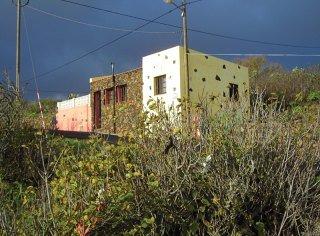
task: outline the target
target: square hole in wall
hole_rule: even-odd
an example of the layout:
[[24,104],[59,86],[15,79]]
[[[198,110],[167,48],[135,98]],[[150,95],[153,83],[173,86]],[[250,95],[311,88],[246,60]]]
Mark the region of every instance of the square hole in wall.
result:
[[221,79],[217,74],[215,78],[217,81],[221,81]]
[[202,81],[205,82],[206,80],[206,78],[202,78]]
[[205,56],[206,59],[208,59],[208,56]]
[[155,95],[164,94],[166,93],[166,87],[167,89],[166,82],[166,75],[160,75],[162,76],[158,76],[154,78],[155,91]]
[[236,84],[234,84],[230,83],[229,86],[229,95],[230,99],[234,99],[232,100],[237,101],[239,100],[239,86]]
[[199,70],[195,69],[194,68],[194,72],[197,72]]
[[226,65],[223,65],[223,69],[226,69]]

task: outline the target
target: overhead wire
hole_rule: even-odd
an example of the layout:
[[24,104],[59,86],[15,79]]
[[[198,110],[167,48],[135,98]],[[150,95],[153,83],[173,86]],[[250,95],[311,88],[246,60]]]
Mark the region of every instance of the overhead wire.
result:
[[[83,58],[112,44],[132,34],[134,32],[130,31],[132,32],[128,32],[116,38],[97,47],[67,62],[48,71],[40,74],[36,76],[39,78],[43,77],[64,67],[69,65]],[[177,9],[177,7],[174,8],[164,13],[150,21],[147,22],[135,28],[134,31],[140,30],[142,28],[163,17],[170,14],[171,13]],[[189,4],[201,1],[203,0],[197,0],[190,3]],[[25,82],[32,80],[33,79],[29,79],[24,81]]]
[[[261,40],[250,39],[242,37],[238,37],[229,35],[215,33],[197,29],[192,28],[188,28],[189,31],[203,34],[216,37],[233,40],[243,41],[245,42],[261,44],[275,46],[288,47],[295,48],[316,49],[320,49],[320,46],[299,45],[297,44],[284,43],[272,42]],[[110,10],[93,6],[86,4],[76,2],[69,0],[58,0],[60,1],[75,5],[76,5],[92,9],[109,13],[126,17],[130,18],[147,22],[149,22],[152,20],[141,17],[135,16],[128,14]],[[177,25],[162,22],[158,21],[153,21],[152,23],[175,28],[182,29],[182,27]]]
[[34,11],[47,15],[63,20],[71,22],[78,24],[87,26],[92,27],[109,30],[115,31],[128,32],[138,33],[151,34],[176,34],[179,32],[169,31],[140,31],[136,30],[136,31],[129,29],[121,28],[111,27],[100,25],[89,23],[61,16],[54,14],[50,12],[45,11],[31,6],[25,6],[28,8]]
[[[69,90],[71,91],[61,90],[44,90],[40,89],[39,92],[48,93],[63,93],[65,94],[70,93],[83,94],[87,94],[90,92],[86,91],[88,92],[80,91],[73,91]],[[38,90],[28,89],[24,89],[24,91],[35,92]]]
[[189,53],[189,55],[202,55],[221,56],[241,56],[239,57],[245,56],[249,56],[253,57],[256,56],[275,57],[320,57],[320,54],[297,54],[279,53],[214,53],[210,54],[204,53]]

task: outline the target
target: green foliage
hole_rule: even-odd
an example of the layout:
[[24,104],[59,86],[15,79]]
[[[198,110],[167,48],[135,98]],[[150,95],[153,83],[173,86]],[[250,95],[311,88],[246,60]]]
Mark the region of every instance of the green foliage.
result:
[[320,101],[320,90],[318,91],[311,91],[308,95],[307,100],[310,101]]
[[[167,114],[160,103],[153,101],[149,102],[151,112],[136,117],[135,129],[128,132],[127,140],[112,146],[95,136],[85,141],[72,140],[51,136],[34,130],[24,118],[25,105],[6,94],[7,99],[3,99],[0,108],[4,110],[6,115],[0,121],[1,132],[0,207],[0,234],[15,235],[122,235],[273,235],[320,234],[317,230],[320,219],[319,153],[320,135],[318,108],[312,109],[304,104],[305,95],[297,93],[294,98],[291,110],[281,112],[276,104],[268,105],[260,100],[256,100],[250,113],[245,112],[245,107],[240,104],[226,104],[224,109],[214,116],[202,115],[201,136],[195,135],[200,128],[194,122],[191,127],[186,127],[184,120],[172,110]],[[165,151],[171,141],[172,146]]]
[[319,101],[320,81],[320,66],[318,65],[302,69],[296,68],[291,71],[284,70],[281,65],[270,63],[263,57],[252,57],[238,61],[238,63],[248,67],[251,87],[251,92],[260,94],[262,91],[264,94],[264,101],[267,103],[272,103],[274,102],[281,103],[282,106],[287,107],[292,104],[296,105],[297,104],[301,105],[303,102]]

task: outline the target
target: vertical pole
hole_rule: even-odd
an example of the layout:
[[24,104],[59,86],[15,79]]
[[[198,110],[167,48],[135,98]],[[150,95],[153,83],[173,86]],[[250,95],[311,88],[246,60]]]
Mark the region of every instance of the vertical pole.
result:
[[21,0],[17,0],[17,11],[16,28],[16,86],[15,84],[16,88],[17,95],[21,94],[20,93],[20,34],[21,16],[20,12],[21,8]]
[[188,54],[189,50],[188,45],[188,41],[187,14],[187,5],[186,0],[183,0],[182,10],[183,26],[184,47],[184,68],[185,72],[186,92],[186,103],[187,123],[189,128],[190,126],[190,101],[190,89],[189,70],[189,61]]
[[116,134],[116,85],[115,78],[114,67],[114,63],[111,63],[112,70],[112,74],[113,90],[113,133]]

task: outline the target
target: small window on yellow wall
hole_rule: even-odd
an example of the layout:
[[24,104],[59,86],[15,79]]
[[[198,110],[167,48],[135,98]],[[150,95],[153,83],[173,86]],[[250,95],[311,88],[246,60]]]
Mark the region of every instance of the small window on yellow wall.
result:
[[239,85],[230,83],[229,86],[229,97],[235,101],[238,101],[239,99],[239,93],[238,86]]
[[155,95],[164,94],[166,93],[166,75],[162,75],[154,78],[155,91]]

